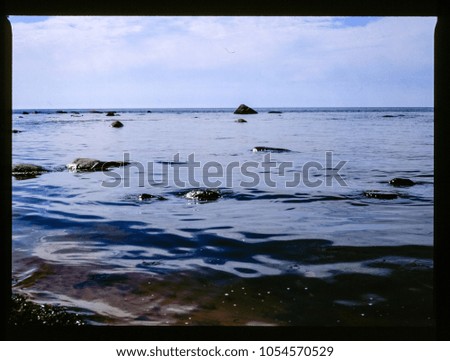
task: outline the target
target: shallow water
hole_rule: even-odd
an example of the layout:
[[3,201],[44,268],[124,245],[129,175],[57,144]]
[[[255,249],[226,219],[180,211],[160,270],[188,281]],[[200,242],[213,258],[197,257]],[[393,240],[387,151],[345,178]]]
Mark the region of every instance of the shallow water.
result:
[[[187,109],[117,110],[120,116],[112,117],[81,110],[60,114],[53,111],[25,114],[17,110],[13,117],[13,128],[23,131],[13,135],[13,163],[34,163],[52,171],[30,179],[13,179],[13,287],[37,301],[64,305],[83,312],[90,324],[331,325],[430,325],[434,322],[432,310],[433,182],[433,111],[425,108],[375,109],[331,109],[280,109],[282,114],[269,114],[265,108],[255,115],[234,115],[231,109]],[[69,172],[64,166],[79,157],[118,161],[129,160],[130,165],[105,172]],[[214,201],[198,201],[184,197],[187,192],[199,188],[217,188],[222,196]],[[398,198],[386,200],[364,197],[364,191],[375,190],[396,194]],[[393,187],[388,182],[394,177],[411,178],[416,184],[411,187]],[[291,152],[252,152],[254,146],[286,148]],[[166,200],[139,200],[141,193],[163,196]],[[113,120],[120,120],[125,127],[118,129],[109,126]],[[234,123],[237,118],[245,118],[248,123]]]

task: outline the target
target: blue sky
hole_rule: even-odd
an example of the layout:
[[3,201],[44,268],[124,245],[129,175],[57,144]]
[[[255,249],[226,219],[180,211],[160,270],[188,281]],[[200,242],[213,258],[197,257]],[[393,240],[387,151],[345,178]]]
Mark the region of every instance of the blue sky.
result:
[[93,108],[228,107],[232,108],[242,103],[255,107],[418,106],[433,106],[433,41],[436,18],[426,17],[128,17],[27,17],[11,16],[10,20],[13,28],[13,108]]

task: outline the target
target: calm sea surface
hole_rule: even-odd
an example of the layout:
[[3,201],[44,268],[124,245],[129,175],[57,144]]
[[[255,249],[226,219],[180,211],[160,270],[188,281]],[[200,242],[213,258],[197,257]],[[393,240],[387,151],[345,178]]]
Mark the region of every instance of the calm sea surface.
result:
[[[234,115],[232,109],[149,109],[115,109],[117,116],[83,110],[25,110],[16,110],[13,115],[13,128],[22,132],[13,134],[13,163],[31,163],[45,167],[49,172],[29,179],[13,178],[13,289],[39,302],[63,305],[83,315],[90,324],[204,325],[432,325],[433,215],[433,110],[428,108],[325,108],[257,109],[256,115]],[[71,172],[65,166],[79,156],[108,161],[130,161],[126,167],[111,168],[109,172]],[[185,197],[188,191],[208,188],[221,192],[218,200],[200,201]],[[395,199],[368,198],[363,193],[372,189],[397,195]],[[388,181],[398,177],[412,179],[416,185],[409,187],[393,187]],[[254,146],[285,148],[290,152],[252,152]],[[165,198],[142,200],[138,197],[144,193]],[[117,119],[125,125],[115,129],[109,125]],[[247,123],[234,122],[240,118],[246,119]]]

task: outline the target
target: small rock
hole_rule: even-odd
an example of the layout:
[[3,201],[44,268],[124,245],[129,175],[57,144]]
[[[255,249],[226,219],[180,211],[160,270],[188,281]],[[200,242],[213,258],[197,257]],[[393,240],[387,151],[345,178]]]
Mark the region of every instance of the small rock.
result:
[[394,199],[398,198],[398,195],[394,193],[384,192],[383,192],[376,190],[373,190],[369,191],[365,191],[363,195],[369,198],[386,199]]
[[415,181],[414,183],[412,180],[405,178],[395,178],[389,181],[389,183],[390,185],[398,187],[409,187],[415,185]]
[[106,113],[106,116],[116,116],[117,115],[116,112],[112,111],[110,111]]
[[48,170],[38,165],[23,163],[19,163],[21,164],[17,164],[13,165],[12,170],[12,175],[18,180],[22,180],[34,178],[42,174],[43,173],[48,172]]
[[253,152],[290,152],[290,150],[289,149],[279,148],[267,147],[261,146],[257,146],[252,149]]
[[147,113],[152,113],[152,111],[148,110],[147,109]]
[[100,114],[103,112],[96,110],[91,110],[90,113],[96,114]]
[[258,112],[244,104],[241,104],[234,112],[234,114],[257,114]]
[[115,121],[111,123],[111,127],[118,128],[120,128],[124,126],[122,122],[118,121]]
[[56,113],[59,114],[65,114],[68,112],[61,110],[57,110]]
[[143,193],[138,196],[138,198],[140,201],[151,200],[155,199],[156,200],[167,200],[167,198],[160,196],[156,196],[151,194]]
[[269,114],[280,114],[283,112],[279,111],[268,111]]
[[20,133],[23,131],[15,129],[14,129],[13,128],[12,133]]
[[23,115],[27,115],[30,113],[26,111],[23,111],[22,113]]
[[235,120],[235,122],[240,123],[246,123],[248,122],[244,119],[240,118],[240,119]]
[[213,189],[195,189],[197,190],[192,190],[185,194],[185,198],[203,202],[210,201],[214,201],[218,199],[222,196],[220,192],[220,191]]

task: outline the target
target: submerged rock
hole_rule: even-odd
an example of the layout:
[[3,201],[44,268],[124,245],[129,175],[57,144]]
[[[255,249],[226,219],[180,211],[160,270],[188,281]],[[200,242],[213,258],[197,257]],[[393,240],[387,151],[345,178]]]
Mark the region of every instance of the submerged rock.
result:
[[289,149],[279,148],[269,147],[261,146],[257,146],[252,149],[253,152],[290,152],[290,150]]
[[409,187],[415,185],[415,181],[414,183],[412,180],[405,178],[395,178],[389,181],[389,183],[390,185],[398,187]]
[[384,192],[383,192],[376,190],[373,190],[369,191],[365,191],[363,195],[369,198],[386,199],[394,199],[398,198],[398,195],[394,193]]
[[120,128],[124,126],[122,122],[118,121],[115,121],[111,123],[111,127],[118,128]]
[[241,104],[234,112],[234,114],[257,114],[258,112],[244,104]]
[[13,165],[12,170],[12,175],[17,179],[26,179],[33,178],[43,173],[48,172],[48,170],[38,165],[31,164],[25,163],[21,163]]
[[241,118],[234,121],[237,123],[246,123],[248,122],[244,119]]
[[100,114],[103,112],[96,110],[91,110],[90,113],[96,114]]
[[269,114],[280,114],[283,112],[281,111],[268,111]]
[[13,128],[12,133],[20,133],[23,131],[15,129],[14,129]]
[[222,195],[220,191],[215,189],[195,189],[197,190],[192,190],[185,194],[184,196],[185,198],[203,202],[210,201],[214,201],[220,198]]
[[67,111],[59,110],[58,111],[57,109],[56,114],[67,114]]
[[128,162],[112,161],[101,161],[96,159],[88,158],[76,158],[73,162],[66,165],[68,169],[75,172],[80,171],[98,171],[107,170],[110,168],[123,166],[129,164]]
[[160,196],[156,196],[151,194],[143,193],[138,196],[138,198],[140,201],[153,200],[167,200],[167,198]]

